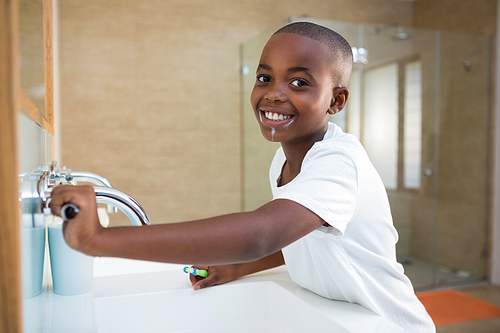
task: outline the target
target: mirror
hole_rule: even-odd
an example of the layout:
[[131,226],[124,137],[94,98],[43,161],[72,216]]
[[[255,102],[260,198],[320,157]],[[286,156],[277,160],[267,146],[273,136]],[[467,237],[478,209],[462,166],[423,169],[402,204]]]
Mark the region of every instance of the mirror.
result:
[[[34,211],[30,205],[26,205],[27,200],[22,201],[21,221],[27,218],[30,220],[37,218],[42,219],[36,228],[31,225],[21,224],[21,244],[22,280],[23,298],[26,299],[32,298],[40,294],[43,275],[43,271],[45,250],[45,231],[43,219],[43,215],[39,212]],[[49,163],[52,157],[52,135],[40,127],[24,113],[18,112],[19,174],[31,173],[39,166]],[[30,311],[26,311],[25,324],[28,324],[31,318]],[[25,197],[27,191],[24,186],[20,186],[20,199],[22,190]],[[21,185],[27,185],[26,181],[19,184]],[[36,187],[32,192],[37,191]]]
[[[24,93],[22,98],[29,101],[34,107],[17,113],[18,159],[18,174],[30,173],[38,167],[51,162],[53,158],[53,136],[48,128],[53,125],[44,120],[47,118],[45,104],[45,56],[44,31],[44,2],[40,0],[19,0],[19,60],[21,88]],[[26,331],[31,331],[40,326],[43,315],[43,309],[41,297],[35,297],[41,293],[41,283],[46,271],[44,260],[45,254],[45,227],[36,228],[21,226],[21,263],[23,306],[23,325]],[[29,206],[23,205],[21,215],[33,214]]]
[[45,75],[44,62],[45,58],[44,53],[43,13],[43,0],[19,0],[19,60],[21,85],[26,94],[27,94],[43,116],[45,116]]

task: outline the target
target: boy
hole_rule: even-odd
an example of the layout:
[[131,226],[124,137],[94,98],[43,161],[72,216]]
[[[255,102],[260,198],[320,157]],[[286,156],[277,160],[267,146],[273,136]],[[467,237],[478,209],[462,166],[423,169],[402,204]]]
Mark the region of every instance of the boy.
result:
[[65,239],[71,247],[93,256],[112,256],[175,263],[191,262],[197,265],[208,265],[208,278],[192,278],[193,288],[198,289],[230,281],[251,273],[286,264],[292,279],[301,286],[327,298],[358,303],[411,332],[435,332],[434,324],[414,294],[410,281],[396,261],[395,246],[397,239],[384,186],[359,142],[328,121],[330,116],[342,110],[350,93],[347,88],[353,63],[350,45],[340,35],[326,28],[311,23],[301,22],[285,26],[273,35],[264,48],[257,71],[257,79],[251,97],[252,105],[264,138],[282,143],[271,164],[270,177],[274,200],[252,212],[238,213],[184,223],[156,225],[140,228],[102,228],[98,222],[94,193],[91,187],[62,186],[53,189],[51,207],[54,214],[59,215],[63,203],[72,202],[81,207],[77,219],[65,225]]

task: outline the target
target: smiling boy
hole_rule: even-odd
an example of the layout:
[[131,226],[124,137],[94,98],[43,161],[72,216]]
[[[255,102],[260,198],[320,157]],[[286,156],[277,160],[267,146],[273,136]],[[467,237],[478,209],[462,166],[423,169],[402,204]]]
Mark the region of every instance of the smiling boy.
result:
[[61,186],[53,189],[51,207],[54,214],[59,215],[63,204],[70,202],[80,206],[80,213],[74,221],[65,224],[65,238],[70,246],[90,255],[121,257],[183,264],[189,262],[208,269],[209,274],[207,278],[191,277],[194,289],[198,289],[231,281],[248,274],[281,265],[285,263],[292,279],[301,286],[327,298],[357,303],[379,314],[410,332],[436,332],[432,321],[415,295],[409,279],[404,275],[402,266],[396,261],[395,246],[397,239],[384,186],[361,145],[352,135],[346,134],[329,121],[331,115],[343,110],[349,94],[347,87],[352,67],[352,56],[349,44],[337,33],[316,24],[301,22],[288,25],[277,31],[266,44],[258,66],[255,86],[250,100],[265,139],[282,143],[272,162],[269,174],[274,200],[253,211],[175,224],[161,224],[145,227],[102,228],[98,222],[94,193],[91,187]]

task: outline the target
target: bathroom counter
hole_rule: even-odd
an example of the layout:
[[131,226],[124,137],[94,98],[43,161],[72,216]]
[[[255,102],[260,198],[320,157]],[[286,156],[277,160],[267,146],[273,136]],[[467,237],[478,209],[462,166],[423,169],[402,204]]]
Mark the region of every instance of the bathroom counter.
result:
[[[86,294],[75,296],[61,296],[53,293],[50,273],[50,269],[45,269],[44,283],[42,293],[38,296],[23,301],[24,321],[24,332],[41,332],[45,333],[68,332],[101,332],[97,328],[103,319],[101,300],[117,300],[126,299],[121,297],[148,295],[167,295],[171,292],[183,292],[188,298],[203,293],[215,293],[217,289],[229,286],[236,288],[255,283],[267,283],[271,282],[278,285],[292,295],[304,302],[309,307],[318,311],[320,316],[327,316],[344,328],[346,332],[395,333],[405,332],[401,328],[359,305],[326,299],[304,289],[293,282],[284,266],[251,275],[221,286],[217,286],[198,291],[193,291],[187,275],[182,270],[185,265],[164,264],[131,260],[107,258],[95,258],[94,265],[94,273],[93,290]],[[179,315],[187,322],[198,315],[193,309],[188,308],[181,311]],[[234,300],[235,305],[246,300]]]

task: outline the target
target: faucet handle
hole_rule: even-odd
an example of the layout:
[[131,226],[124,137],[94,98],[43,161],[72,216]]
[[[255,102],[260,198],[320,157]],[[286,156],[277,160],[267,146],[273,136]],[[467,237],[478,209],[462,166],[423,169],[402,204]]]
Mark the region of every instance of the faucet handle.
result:
[[[83,182],[89,182],[99,186],[104,186],[109,188],[113,188],[113,187],[110,182],[106,178],[94,173],[89,172],[77,171],[73,171],[71,174],[72,180]],[[116,213],[118,212],[118,208],[108,203],[107,208],[107,212],[110,213]]]
[[31,172],[19,175],[20,184],[19,189],[19,201],[21,205],[21,225],[25,228],[36,228],[45,227],[45,221],[44,217],[51,214],[49,206],[51,193],[54,187],[61,184],[71,184],[67,181],[65,172],[62,175],[54,162],[37,168]]
[[113,188],[107,179],[94,173],[86,172],[72,172],[67,167],[59,168],[55,161],[50,164],[46,164],[37,168],[31,172],[17,175],[20,182],[19,191],[19,199],[21,206],[22,226],[28,228],[36,228],[45,226],[44,216],[52,215],[49,207],[52,189],[58,185],[72,185],[72,180],[89,182],[99,186],[94,186],[97,202],[108,204],[108,213],[116,213],[120,208],[131,221],[133,225],[146,225],[150,224],[149,219],[140,205],[132,198],[126,194]]
[[76,217],[80,210],[79,211],[79,207],[72,203],[66,203],[61,209],[61,216],[63,219],[63,220],[68,222],[71,221],[76,218]]

